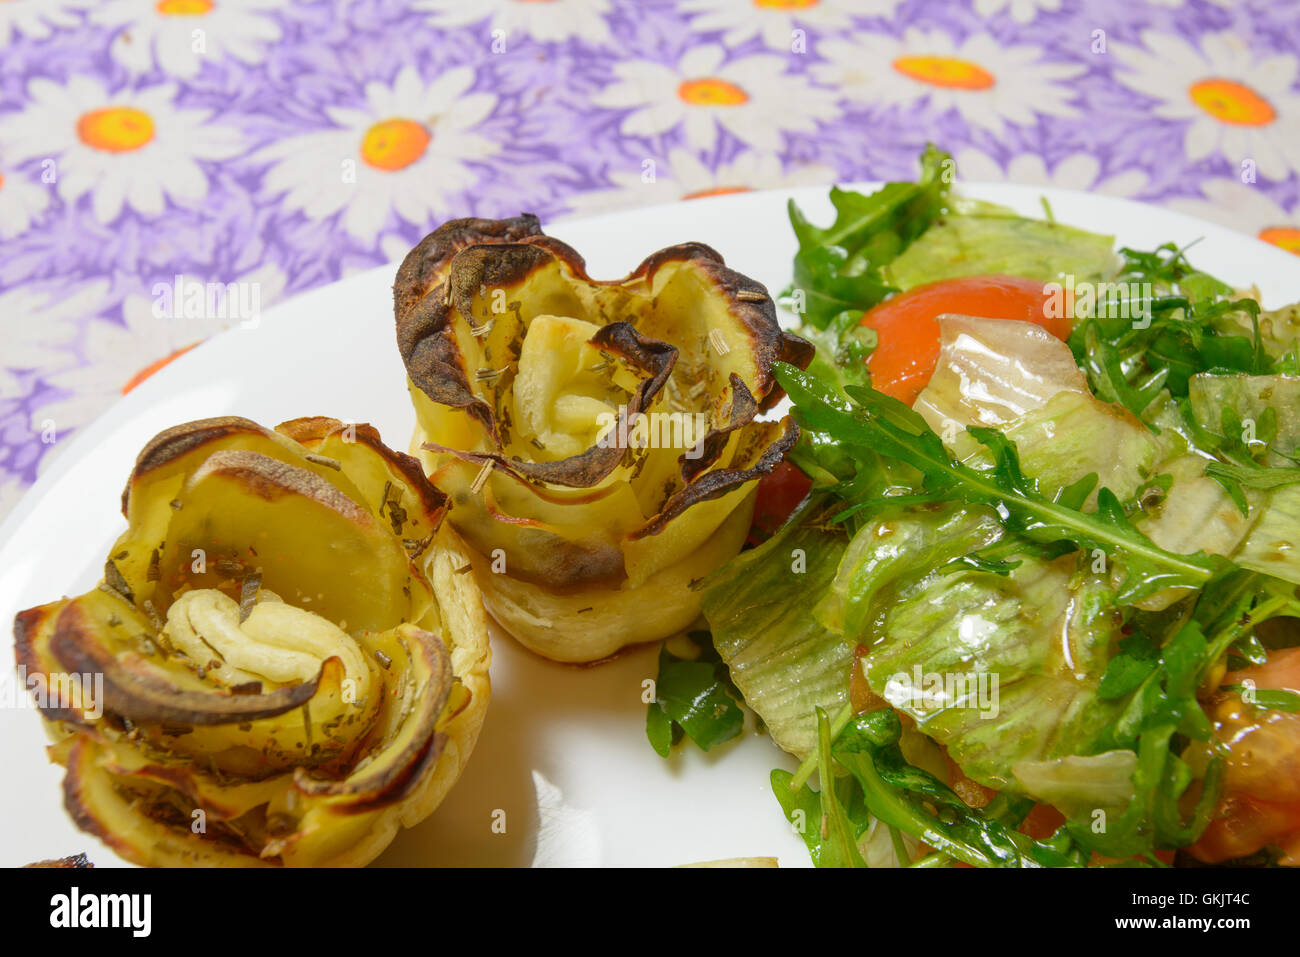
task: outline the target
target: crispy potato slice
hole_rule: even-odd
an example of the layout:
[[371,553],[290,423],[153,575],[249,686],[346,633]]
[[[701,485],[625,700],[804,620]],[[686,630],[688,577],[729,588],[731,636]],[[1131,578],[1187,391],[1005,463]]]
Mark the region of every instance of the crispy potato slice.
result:
[[809,343],[782,331],[765,287],[733,271],[708,247],[694,242],[658,251],[622,280],[593,281],[577,251],[542,233],[534,216],[509,220],[455,220],[421,241],[399,269],[394,291],[398,341],[417,418],[413,451],[454,504],[449,520],[475,551],[492,613],[523,643],[542,654],[565,661],[594,661],[628,644],[665,637],[699,615],[699,600],[689,583],[734,557],[746,537],[735,528],[749,521],[757,478],[775,468],[798,437],[794,421],[770,422],[756,418],[783,396],[771,370],[777,359],[805,366],[813,353]]
[[160,434],[141,452],[122,501],[129,526],[110,552],[101,586],[83,595],[22,611],[15,621],[17,662],[51,689],[39,703],[51,738],[50,758],[66,766],[65,804],[76,822],[133,862],[154,865],[359,865],[374,859],[399,831],[431,813],[458,777],[473,749],[490,695],[486,617],[473,576],[456,573],[468,563],[465,545],[442,520],[448,505],[413,458],[388,450],[371,427],[318,418],[292,420],[272,432],[242,418],[195,422]]

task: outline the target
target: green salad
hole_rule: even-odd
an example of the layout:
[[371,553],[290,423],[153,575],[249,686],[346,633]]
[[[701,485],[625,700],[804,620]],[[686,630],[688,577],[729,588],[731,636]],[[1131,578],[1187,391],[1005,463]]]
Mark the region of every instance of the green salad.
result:
[[807,370],[777,364],[802,433],[796,450],[758,492],[799,504],[764,530],[766,537],[700,584],[707,627],[661,653],[658,694],[646,721],[651,744],[664,756],[683,737],[706,749],[741,734],[743,707],[801,767],[771,773],[774,801],[803,839],[816,866],[1045,867],[1300,863],[1300,305],[1274,311],[1191,265],[1183,248],[1116,249],[1113,239],[1056,222],[955,195],[948,155],[930,146],[916,182],[889,184],[869,195],[833,188],[834,222],[819,228],[791,202],[790,219],[799,245],[785,299],[818,351]]

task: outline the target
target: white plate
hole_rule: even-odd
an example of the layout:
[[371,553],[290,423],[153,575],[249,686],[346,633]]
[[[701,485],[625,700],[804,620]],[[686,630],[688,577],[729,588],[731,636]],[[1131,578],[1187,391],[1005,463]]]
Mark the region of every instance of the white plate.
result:
[[[706,755],[687,745],[665,762],[645,740],[641,682],[656,672],[656,650],[643,648],[597,668],[573,668],[540,660],[499,634],[494,640],[493,698],[476,752],[460,782],[433,817],[397,838],[378,863],[392,865],[668,865],[739,856],[777,856],[784,867],[809,863],[802,842],[791,832],[768,788],[770,769],[794,764],[766,738],[750,733]],[[390,291],[395,263],[308,293],[270,310],[256,329],[234,329],[191,351],[139,386],[75,439],[0,527],[0,621],[9,622],[18,610],[87,589],[99,579],[106,551],[123,527],[118,497],[139,448],[157,431],[182,421],[235,413],[269,425],[301,415],[325,415],[377,425],[388,445],[405,449],[414,423],[394,338]],[[795,244],[784,209],[792,195],[816,223],[829,221],[832,210],[822,187],[794,191],[742,194],[547,225],[547,230],[583,252],[595,277],[622,276],[653,250],[685,240],[704,241],[721,251],[731,266],[779,291],[788,281]],[[1237,285],[1258,285],[1269,308],[1300,299],[1300,269],[1294,256],[1220,226],[1127,201],[1067,191],[1001,185],[964,187],[964,193],[1039,215],[1046,194],[1059,221],[1115,235],[1119,243],[1139,248],[1204,239],[1188,254],[1194,263]],[[122,863],[96,841],[77,831],[61,807],[61,769],[46,762],[38,714],[29,707],[0,708],[0,866],[88,851],[95,865]],[[492,826],[504,810],[505,833]]]

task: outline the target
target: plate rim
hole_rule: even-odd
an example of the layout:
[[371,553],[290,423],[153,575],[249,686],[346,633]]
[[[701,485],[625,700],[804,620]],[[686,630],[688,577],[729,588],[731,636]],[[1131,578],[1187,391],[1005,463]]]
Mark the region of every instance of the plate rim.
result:
[[[22,556],[8,546],[15,535],[31,536],[28,523],[36,521],[48,497],[85,459],[111,440],[116,430],[130,426],[147,411],[196,384],[188,373],[231,336],[245,333],[237,324],[208,338],[110,406],[76,433],[0,524],[0,577],[18,567]],[[1180,235],[1213,236],[1216,246],[1225,241],[1242,250],[1232,270],[1248,260],[1250,268],[1273,277],[1264,281],[1274,286],[1280,283],[1300,300],[1300,285],[1288,273],[1295,270],[1291,254],[1231,228],[1187,213],[1129,199],[1084,191],[1023,184],[962,182],[958,185],[962,194],[1009,204],[1028,211],[1044,196],[1051,203],[1104,201],[1094,223],[1104,216],[1115,218],[1114,226],[1105,230],[1109,235],[1134,229],[1142,217],[1159,216],[1154,228]],[[357,288],[388,286],[397,265],[397,261],[362,269],[327,284],[299,292],[269,307],[260,319],[275,324],[281,314],[310,312],[314,303],[328,303],[344,285]],[[827,185],[764,190],[692,201],[690,219],[698,222],[702,217],[698,210],[712,210],[714,215],[731,213],[729,207],[766,206],[775,195],[806,204],[826,205]],[[669,217],[683,206],[681,200],[586,216],[559,217],[546,223],[547,231],[563,237],[572,229],[626,229],[626,223],[639,217]],[[778,222],[786,243],[794,243],[783,216]],[[843,188],[873,189],[880,183],[851,183]],[[70,577],[51,583],[58,588],[69,588],[73,583]],[[126,480],[124,475],[105,478],[110,484]],[[1060,220],[1068,224],[1079,218],[1076,214]],[[1100,229],[1095,225],[1081,224],[1082,229]],[[393,447],[402,447],[403,435]],[[120,526],[120,517],[108,515]],[[383,313],[391,314],[385,301]]]
[[[159,399],[166,395],[168,383],[202,358],[208,348],[218,340],[244,331],[235,326],[208,337],[176,358],[104,410],[91,422],[81,428],[47,471],[42,471],[0,523],[0,549],[36,507],[36,502],[67,473],[77,453],[99,442],[106,422],[134,404],[150,400],[151,393],[158,392]],[[1214,233],[1225,232],[1266,259],[1296,256],[1236,229],[1184,212],[1133,199],[1083,190],[1039,185],[985,181],[958,181],[954,186],[960,196],[969,190],[974,199],[982,192],[1005,193],[1010,198],[1044,197],[1050,204],[1053,196],[1095,200],[1122,205],[1132,214],[1155,212],[1190,230],[1205,228]],[[652,204],[588,216],[559,217],[544,224],[547,229],[587,228],[642,215],[660,215],[687,202],[705,207],[744,206],[759,198],[780,194],[796,201],[822,197],[832,184],[755,190],[736,194]],[[393,260],[291,295],[268,308],[259,322],[275,321],[275,316],[289,307],[298,308],[309,297],[322,296],[344,284],[358,284],[379,271],[395,271],[401,260]],[[853,181],[838,188],[859,191],[879,189],[884,181]],[[1286,261],[1277,258],[1278,269]]]

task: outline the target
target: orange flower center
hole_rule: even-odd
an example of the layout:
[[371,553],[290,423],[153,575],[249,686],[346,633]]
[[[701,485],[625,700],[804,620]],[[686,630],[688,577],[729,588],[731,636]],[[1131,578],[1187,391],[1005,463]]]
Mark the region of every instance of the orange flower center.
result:
[[790,10],[807,9],[817,5],[820,0],[753,0],[754,6],[764,9],[777,9]]
[[686,200],[749,192],[752,188],[745,186],[720,186],[716,187],[697,191],[684,195],[681,199]]
[[703,106],[735,106],[744,104],[749,100],[749,96],[741,87],[717,77],[707,77],[682,82],[677,90],[679,98],[690,105]]
[[995,85],[995,77],[976,63],[955,57],[920,55],[905,55],[894,60],[892,66],[897,72],[923,83],[943,88],[967,90],[985,90]]
[[1260,231],[1258,238],[1294,254],[1300,255],[1300,227],[1290,226],[1282,226],[1278,227],[1269,227]]
[[4,182],[4,178],[3,174],[0,174],[0,189],[3,189]]
[[361,157],[369,165],[377,169],[390,172],[401,170],[418,161],[425,153],[433,135],[420,123],[408,119],[394,118],[375,123],[366,133],[361,146]]
[[207,14],[214,8],[215,4],[210,0],[157,0],[155,7],[160,14],[175,16],[195,16]]
[[125,395],[131,391],[164,367],[182,355],[196,347],[200,343],[196,342],[156,361],[142,369],[130,378],[122,387],[121,394]]
[[1220,78],[1211,78],[1194,83],[1189,89],[1190,98],[1200,109],[1221,122],[1234,125],[1257,126],[1267,125],[1275,120],[1276,112],[1270,103],[1251,88],[1237,82]]
[[155,128],[152,118],[146,113],[132,107],[108,107],[86,112],[77,121],[77,133],[82,142],[95,149],[111,153],[127,153],[142,148],[154,138]]

